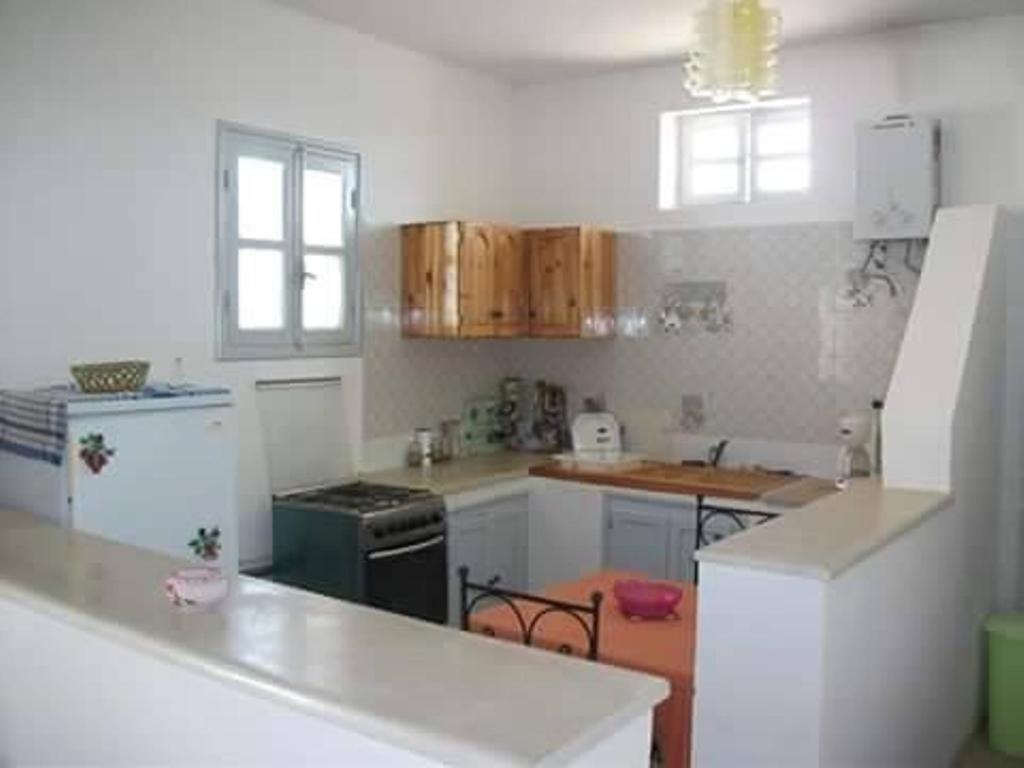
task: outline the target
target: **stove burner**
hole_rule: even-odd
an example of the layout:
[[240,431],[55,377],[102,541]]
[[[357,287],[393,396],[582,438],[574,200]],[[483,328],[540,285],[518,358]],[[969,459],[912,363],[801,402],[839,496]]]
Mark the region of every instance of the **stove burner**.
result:
[[368,483],[362,481],[315,489],[288,496],[289,500],[330,506],[358,514],[368,514],[378,512],[403,505],[429,495],[428,491],[421,489],[414,489]]

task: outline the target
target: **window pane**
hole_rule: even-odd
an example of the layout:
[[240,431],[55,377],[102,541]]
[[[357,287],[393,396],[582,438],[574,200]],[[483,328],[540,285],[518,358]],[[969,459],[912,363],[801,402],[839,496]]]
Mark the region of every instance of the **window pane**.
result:
[[303,327],[307,330],[336,330],[342,328],[344,313],[344,274],[342,266],[342,257],[336,255],[314,254],[305,254],[304,259],[304,280],[302,302]]
[[756,169],[757,190],[763,192],[774,192],[799,191],[808,189],[810,180],[810,161],[805,157],[799,158],[781,158],[758,161]]
[[768,122],[758,126],[756,146],[758,155],[762,156],[779,155],[808,154],[810,134],[807,119],[787,121]]
[[741,155],[741,136],[739,127],[734,120],[724,120],[716,118],[709,118],[705,120],[699,120],[693,125],[691,141],[691,153],[694,160],[708,160],[735,159]]
[[740,191],[740,163],[697,163],[691,167],[690,194],[694,197],[712,197],[732,195],[737,195]]
[[283,240],[283,226],[284,212],[283,197],[284,165],[279,162],[256,157],[238,157],[238,234],[241,239]]
[[239,328],[243,330],[278,330],[284,328],[284,256],[282,251],[263,249],[240,249],[238,259],[238,302]]
[[342,220],[343,214],[342,201],[343,181],[341,173],[308,168],[304,170],[303,185],[303,219],[304,241],[307,245],[330,247],[340,247],[342,243]]

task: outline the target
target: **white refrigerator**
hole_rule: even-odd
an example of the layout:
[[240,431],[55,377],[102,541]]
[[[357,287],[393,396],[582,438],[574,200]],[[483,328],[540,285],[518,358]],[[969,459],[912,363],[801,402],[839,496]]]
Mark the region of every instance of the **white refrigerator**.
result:
[[67,404],[68,428],[63,463],[59,466],[0,450],[0,504],[2,508],[24,510],[69,527],[182,558],[193,558],[189,543],[201,528],[220,527],[222,548],[218,564],[229,572],[238,568],[237,517],[237,435],[233,402],[230,393],[165,397],[73,400]]

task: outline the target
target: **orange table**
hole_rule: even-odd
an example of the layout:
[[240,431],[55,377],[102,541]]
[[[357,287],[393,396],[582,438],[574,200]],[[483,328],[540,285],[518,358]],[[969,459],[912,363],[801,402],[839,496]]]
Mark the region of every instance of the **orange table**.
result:
[[[601,571],[571,582],[561,583],[543,591],[542,596],[585,605],[595,590],[604,593],[600,620],[599,661],[656,675],[669,680],[671,687],[670,697],[655,708],[654,731],[666,767],[683,768],[689,765],[696,610],[696,589],[690,583],[675,583],[685,591],[677,610],[678,620],[656,621],[629,620],[622,615],[612,592],[613,585],[617,580],[643,577],[625,572]],[[553,613],[540,621],[533,644],[552,650],[568,644],[577,656],[586,657],[587,643],[583,630],[574,619],[563,614]],[[497,605],[475,612],[470,621],[470,630],[494,635],[499,638],[522,642],[519,626],[509,606]],[[534,604],[517,600],[517,606],[528,622],[541,609]]]

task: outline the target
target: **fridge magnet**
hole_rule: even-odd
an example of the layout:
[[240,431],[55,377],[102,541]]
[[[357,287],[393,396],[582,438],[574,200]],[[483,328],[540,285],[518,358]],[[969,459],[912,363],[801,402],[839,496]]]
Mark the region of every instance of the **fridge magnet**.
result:
[[188,542],[188,545],[196,556],[207,562],[211,562],[217,560],[222,546],[220,540],[221,533],[219,527],[216,526],[210,529],[199,528],[195,537]]
[[104,436],[99,433],[90,433],[79,439],[79,456],[85,463],[93,474],[100,474],[115,454],[115,450],[106,444]]

